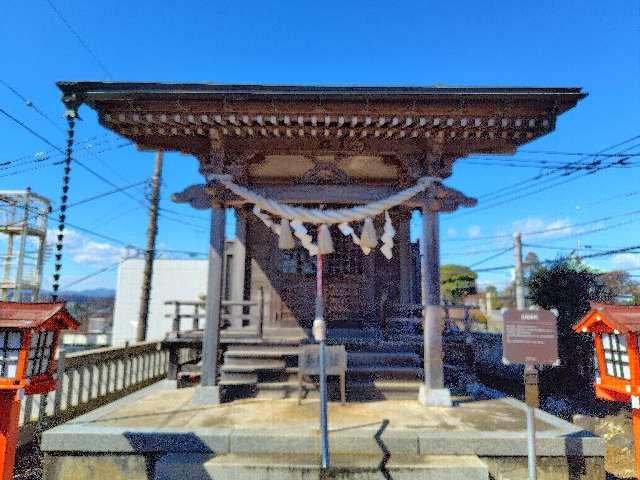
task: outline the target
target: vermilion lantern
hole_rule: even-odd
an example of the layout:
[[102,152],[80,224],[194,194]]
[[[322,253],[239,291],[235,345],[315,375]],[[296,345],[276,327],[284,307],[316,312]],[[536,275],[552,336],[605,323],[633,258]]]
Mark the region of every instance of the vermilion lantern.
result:
[[605,400],[631,403],[636,457],[636,469],[640,474],[640,310],[640,306],[625,306],[609,305],[592,302],[590,311],[573,327],[576,332],[589,333],[593,335],[595,349],[595,361],[597,373],[594,386],[597,397]]
[[61,330],[77,329],[79,325],[66,310],[63,303],[26,303],[0,302],[0,466],[1,480],[11,480],[13,473],[17,436],[20,401],[23,395],[45,394],[56,389],[55,368],[55,356]]

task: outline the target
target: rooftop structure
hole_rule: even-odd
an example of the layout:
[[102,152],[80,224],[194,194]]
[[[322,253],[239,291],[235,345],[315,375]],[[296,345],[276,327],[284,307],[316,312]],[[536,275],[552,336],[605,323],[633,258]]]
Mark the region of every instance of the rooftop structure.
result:
[[52,202],[28,189],[23,191],[0,191],[0,248],[4,248],[5,253],[1,256],[0,271],[0,300],[21,301],[25,295],[32,301],[38,299],[41,285],[42,273],[46,250],[46,239],[48,218]]

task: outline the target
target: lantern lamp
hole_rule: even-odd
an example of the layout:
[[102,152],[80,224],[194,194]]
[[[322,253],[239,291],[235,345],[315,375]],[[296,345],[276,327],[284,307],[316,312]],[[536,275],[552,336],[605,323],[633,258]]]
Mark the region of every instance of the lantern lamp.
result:
[[632,418],[636,456],[636,469],[640,473],[640,310],[640,306],[629,306],[609,305],[591,302],[590,309],[574,327],[574,331],[581,333],[591,333],[594,339],[596,376],[594,386],[596,396],[601,399],[627,403],[631,403],[632,411]]
[[24,395],[45,394],[56,389],[55,368],[55,356],[61,330],[77,329],[79,325],[67,311],[63,303],[30,303],[0,302],[0,480],[11,480],[13,473],[20,407],[20,401]]

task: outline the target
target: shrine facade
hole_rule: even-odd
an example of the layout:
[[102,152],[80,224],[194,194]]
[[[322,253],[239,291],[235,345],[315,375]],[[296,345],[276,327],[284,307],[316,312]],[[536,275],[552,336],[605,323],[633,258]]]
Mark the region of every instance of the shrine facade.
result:
[[[379,386],[384,396],[384,382],[404,382],[426,404],[446,404],[449,400],[443,372],[439,269],[439,215],[475,205],[477,201],[442,183],[451,175],[454,162],[472,154],[511,155],[522,145],[554,131],[557,116],[571,108],[586,95],[576,88],[320,87],[147,83],[59,82],[66,105],[75,111],[83,102],[95,110],[101,125],[132,141],[141,150],[178,151],[196,158],[205,181],[173,195],[175,201],[211,211],[210,259],[205,328],[198,335],[202,342],[202,385],[206,388],[287,385],[295,374],[297,346],[311,340],[315,292],[315,255],[322,242],[318,233],[326,223],[333,251],[327,254],[324,269],[324,310],[329,332],[328,343],[345,344],[348,357],[348,380],[352,392],[363,386]],[[282,205],[324,210],[369,206],[411,190],[422,181],[424,189],[372,216],[374,247],[363,245],[366,227],[362,221],[297,223],[295,214],[278,225]],[[222,279],[225,209],[235,208],[237,241],[226,282]],[[422,214],[421,255],[413,253],[409,235],[412,211]],[[295,236],[293,248],[280,249],[290,220]],[[271,210],[241,192],[247,191],[276,206]],[[223,347],[223,362],[215,361]]]

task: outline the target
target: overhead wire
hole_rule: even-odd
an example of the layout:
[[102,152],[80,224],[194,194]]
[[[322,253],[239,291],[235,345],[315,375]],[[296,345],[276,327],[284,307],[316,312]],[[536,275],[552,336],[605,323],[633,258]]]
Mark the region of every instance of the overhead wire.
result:
[[28,99],[13,87],[4,80],[0,79],[0,83],[1,83],[16,96],[22,100],[28,108],[32,109],[39,115],[46,120],[58,130],[64,133],[65,129],[57,123],[50,117],[36,106],[33,101]]
[[51,0],[45,0],[46,2],[83,48],[93,59],[107,77],[109,79],[114,78],[103,62],[99,59],[95,53],[83,39],[80,35],[72,26],[59,9],[53,4]]

